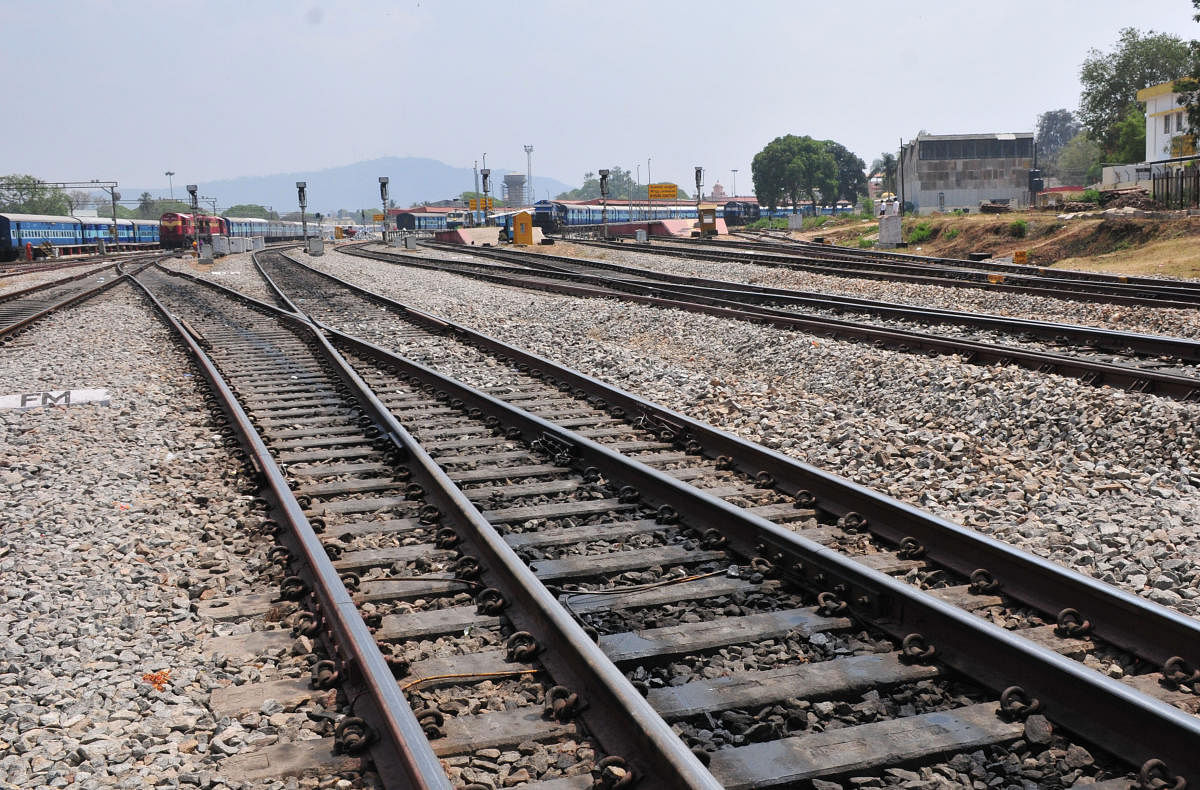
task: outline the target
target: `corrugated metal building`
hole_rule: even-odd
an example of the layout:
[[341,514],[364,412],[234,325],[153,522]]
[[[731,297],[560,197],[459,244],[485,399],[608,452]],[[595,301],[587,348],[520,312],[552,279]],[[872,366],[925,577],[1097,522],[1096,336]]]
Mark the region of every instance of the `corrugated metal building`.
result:
[[902,197],[921,214],[959,209],[975,212],[982,202],[1007,203],[1015,208],[1029,206],[1029,171],[1033,167],[1034,137],[1033,132],[959,135],[919,135],[901,148]]

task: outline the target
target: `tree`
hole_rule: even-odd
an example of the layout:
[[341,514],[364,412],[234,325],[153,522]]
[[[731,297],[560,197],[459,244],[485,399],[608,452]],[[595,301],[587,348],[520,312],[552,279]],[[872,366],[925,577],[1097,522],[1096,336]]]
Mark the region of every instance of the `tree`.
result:
[[[1186,110],[1189,123],[1188,131],[1193,135],[1200,134],[1200,40],[1192,40],[1190,44],[1191,54],[1191,67],[1184,77],[1176,82],[1175,89],[1181,93],[1180,102]],[[1200,0],[1193,0],[1193,5],[1197,12],[1194,16],[1195,21],[1200,22]]]
[[[1188,45],[1176,36],[1149,31],[1143,33],[1134,28],[1125,28],[1120,33],[1116,49],[1110,53],[1091,48],[1081,67],[1081,101],[1078,117],[1092,138],[1099,143],[1106,157],[1118,158],[1118,149],[1124,150],[1129,134],[1123,143],[1118,141],[1118,127],[1127,120],[1131,108],[1144,118],[1144,112],[1136,97],[1137,91],[1148,86],[1169,81],[1187,73],[1192,63]],[[1142,160],[1140,153],[1134,161]]]
[[1113,147],[1109,152],[1111,161],[1118,163],[1135,163],[1144,161],[1146,149],[1146,128],[1144,112],[1137,108],[1131,106],[1113,129],[1114,138]]
[[831,140],[825,140],[824,144],[826,151],[832,155],[837,165],[837,198],[853,203],[857,202],[860,195],[865,195],[867,190],[867,177],[865,172],[865,164],[863,160],[840,144]]
[[139,202],[137,211],[139,218],[145,219],[156,218],[161,215],[157,211],[157,203],[153,197],[149,192],[143,192],[139,197]]
[[[647,185],[636,182],[632,171],[614,165],[609,168],[609,199],[613,201],[626,200],[646,200],[648,192]],[[565,200],[587,200],[601,197],[599,179],[595,172],[586,172],[583,185],[579,188],[558,194],[556,199]],[[690,196],[686,191],[677,187],[677,198],[686,199]]]
[[890,152],[884,152],[873,163],[871,167],[872,174],[879,172],[883,174],[882,191],[895,194],[897,191],[897,183],[898,161],[896,155]]
[[790,202],[796,214],[800,195],[808,195],[815,206],[818,202],[817,193],[834,200],[838,190],[838,166],[836,160],[823,143],[807,136],[784,135],[767,144],[752,160],[752,178],[759,201],[764,201],[774,210],[784,197]]
[[1065,183],[1069,185],[1079,185],[1084,184],[1089,170],[1101,160],[1101,151],[1099,145],[1088,137],[1085,132],[1080,132],[1067,142],[1057,156],[1057,163],[1058,177]]
[[0,212],[52,215],[64,215],[68,213],[69,203],[67,195],[61,190],[48,187],[43,181],[31,175],[12,174],[7,176],[0,177]]
[[222,213],[223,216],[230,217],[249,218],[272,219],[272,211],[261,205],[257,204],[238,204],[231,207]]
[[1058,161],[1059,154],[1066,144],[1082,130],[1073,113],[1064,108],[1045,112],[1038,116],[1036,127],[1036,144],[1040,170],[1048,175],[1061,176]]

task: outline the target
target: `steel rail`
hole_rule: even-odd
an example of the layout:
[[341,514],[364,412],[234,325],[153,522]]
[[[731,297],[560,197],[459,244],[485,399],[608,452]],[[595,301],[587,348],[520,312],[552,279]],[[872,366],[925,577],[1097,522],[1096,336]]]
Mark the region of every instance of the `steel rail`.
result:
[[[54,312],[77,304],[114,287],[130,275],[121,272],[118,268],[119,264],[112,264],[89,273],[66,278],[9,295],[14,298],[47,288],[62,285],[97,274],[104,269],[113,268],[115,276],[109,281],[70,296],[8,326],[0,327],[0,342],[5,341],[28,328],[34,323]],[[5,298],[0,301],[9,301]]]
[[785,579],[815,593],[834,591],[858,617],[902,641],[915,633],[934,647],[943,663],[998,692],[1015,684],[1043,703],[1050,718],[1137,766],[1151,759],[1160,759],[1190,781],[1200,781],[1200,719],[1169,705],[931,595],[682,482],[673,477],[399,355],[326,326],[322,327],[335,345],[394,367],[486,414],[499,416],[510,431],[514,426],[528,443],[549,437],[571,450],[573,468],[598,470],[604,478],[636,487],[644,503],[663,508],[699,533],[713,528],[728,539],[733,550],[748,558],[765,558]]
[[939,517],[817,467],[769,449],[622,390],[590,376],[456,322],[410,307],[289,258],[294,264],[435,331],[441,331],[534,374],[550,377],[580,394],[599,398],[628,415],[640,415],[673,431],[680,441],[696,440],[707,458],[727,458],[734,467],[752,478],[765,471],[780,490],[800,500],[812,499],[815,507],[836,518],[857,512],[865,521],[864,528],[888,543],[898,546],[905,538],[914,537],[931,561],[967,577],[980,568],[990,571],[1009,597],[1055,619],[1064,609],[1075,609],[1093,624],[1093,634],[1159,667],[1178,655],[1193,667],[1200,667],[1200,621]]
[[[502,593],[507,604],[503,614],[515,628],[535,634],[542,649],[536,658],[557,682],[580,694],[586,705],[578,717],[611,755],[624,759],[646,787],[719,790],[720,785],[635,688],[605,656],[570,613],[565,610],[472,503],[383,404],[326,337],[337,332],[298,311],[294,314],[189,274],[169,272],[248,303],[265,312],[305,322],[328,359],[345,368],[346,383],[355,391],[360,403],[413,470],[424,478],[426,499],[435,502],[461,526],[461,541],[482,563],[484,578]],[[277,295],[291,304],[285,293],[263,272],[264,277]]]
[[1093,285],[1116,292],[1138,292],[1140,288],[1145,293],[1176,296],[1184,300],[1194,300],[1200,297],[1200,284],[1174,279],[1120,275],[990,261],[975,261],[856,249],[794,239],[790,244],[756,241],[748,244],[672,237],[668,242],[675,247],[704,246],[729,252],[748,249],[787,256],[801,255],[807,259],[854,264],[897,266],[905,271],[958,272],[981,274],[998,273],[1032,281],[1046,280],[1049,287],[1058,282],[1066,282],[1085,289]]
[[[853,297],[847,297],[681,275],[624,265],[541,253],[534,255],[491,249],[479,251],[471,250],[471,254],[517,262],[524,266],[572,274],[588,274],[573,271],[572,266],[607,270],[634,277],[670,283],[688,292],[756,304],[769,303],[792,304],[846,312],[858,312],[925,323],[966,325],[1058,340],[1065,339],[1109,349],[1127,349],[1147,355],[1168,356],[1190,361],[1200,361],[1200,340],[1106,329],[1082,325],[1014,318],[992,314],[914,306]],[[434,248],[449,251],[460,245],[428,244]],[[543,260],[560,262],[565,266],[555,266]]]
[[[919,284],[1021,293],[1065,300],[1187,309],[1195,309],[1200,303],[1200,295],[1190,294],[1178,295],[1185,298],[1162,299],[1129,294],[1112,286],[1088,286],[1073,288],[1068,280],[1057,280],[1043,285],[1034,278],[947,269],[938,274],[914,273],[912,267],[859,261],[844,261],[838,266],[799,256],[770,255],[751,251],[698,251],[675,247],[639,245],[637,251],[652,254],[716,261],[730,261],[798,270],[827,275],[914,283]],[[610,249],[629,248],[621,243],[579,239],[576,243]],[[1019,279],[1035,283],[1031,285],[1016,284]]]
[[[820,244],[814,242],[789,238],[776,240],[768,239],[756,239],[743,233],[730,233],[752,239],[753,243],[766,247],[783,251],[796,251],[803,250],[817,257],[871,260],[893,260],[918,264],[927,263],[952,267],[969,268],[1018,274],[1033,275],[1055,279],[1061,278],[1121,285],[1144,285],[1154,287],[1166,287],[1186,292],[1200,292],[1200,282],[1174,279],[1114,274],[1071,269],[1058,269],[1046,266],[1016,264],[993,260],[975,261],[964,259],[920,255],[877,249],[866,250]],[[739,245],[717,242],[735,248]]]
[[[305,578],[317,604],[317,612],[332,634],[326,645],[331,656],[339,655],[343,662],[343,686],[354,713],[373,727],[376,737],[368,748],[375,768],[388,787],[436,790],[449,790],[450,784],[417,719],[401,693],[391,671],[322,544],[246,412],[198,340],[155,296],[146,285],[133,278],[170,328],[177,333],[218,400],[261,479],[263,490],[274,502],[275,519],[286,526],[293,557],[298,559],[300,577]],[[314,332],[303,319],[276,309],[281,320],[295,328]]]
[[678,294],[649,283],[605,279],[596,287],[529,281],[530,277],[572,280],[590,277],[524,269],[495,267],[482,268],[479,264],[348,249],[349,254],[394,263],[454,273],[496,283],[576,296],[619,299],[654,306],[674,308],[805,332],[829,338],[845,338],[882,343],[903,352],[921,351],[958,355],[971,364],[1014,364],[1026,369],[1077,378],[1092,386],[1114,386],[1186,400],[1195,400],[1200,392],[1200,380],[1167,372],[1091,360],[1083,357],[968,340],[905,330],[876,327],[838,319],[805,316],[789,311],[758,307],[750,308],[739,302],[697,295]]

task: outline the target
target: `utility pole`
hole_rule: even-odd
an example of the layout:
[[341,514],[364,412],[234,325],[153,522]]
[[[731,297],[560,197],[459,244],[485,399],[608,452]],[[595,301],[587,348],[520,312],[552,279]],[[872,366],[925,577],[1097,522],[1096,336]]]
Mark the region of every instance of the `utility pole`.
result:
[[732,187],[733,194],[733,198],[736,200],[738,194],[736,186],[736,175],[739,169],[732,169],[731,171],[733,176]]
[[174,200],[173,191],[173,175],[176,173],[173,171],[165,171],[164,175],[168,176],[169,182],[169,189],[170,197],[172,201]]

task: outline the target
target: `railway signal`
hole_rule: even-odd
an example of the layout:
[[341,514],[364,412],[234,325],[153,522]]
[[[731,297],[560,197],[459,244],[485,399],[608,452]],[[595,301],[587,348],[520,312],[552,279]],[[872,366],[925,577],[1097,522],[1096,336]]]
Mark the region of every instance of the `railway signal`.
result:
[[600,189],[602,201],[602,218],[603,235],[607,238],[607,207],[608,185],[610,174],[610,170],[606,169],[599,169],[600,182]]
[[382,210],[381,214],[384,218],[384,223],[381,227],[381,239],[385,244],[387,241],[387,230],[386,221],[389,190],[388,185],[390,179],[386,176],[379,176],[378,181],[380,186],[380,190]]
[[308,248],[308,241],[306,215],[306,182],[299,181],[295,183],[298,191],[298,201],[301,212],[302,226],[302,232],[306,251]]

